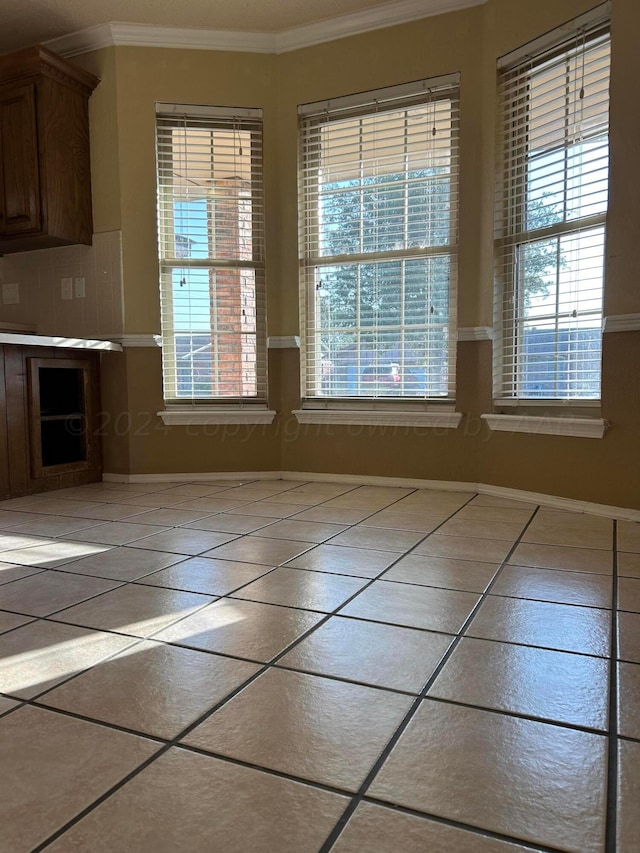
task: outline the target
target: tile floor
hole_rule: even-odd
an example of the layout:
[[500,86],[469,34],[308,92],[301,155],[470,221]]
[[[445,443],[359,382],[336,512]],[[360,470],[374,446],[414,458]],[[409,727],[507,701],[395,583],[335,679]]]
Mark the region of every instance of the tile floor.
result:
[[636,853],[640,848],[640,525],[466,493],[322,483],[217,481],[212,483],[98,484],[0,503],[0,850],[5,853],[47,850],[63,853],[192,853],[314,853],[514,853],[525,850]]

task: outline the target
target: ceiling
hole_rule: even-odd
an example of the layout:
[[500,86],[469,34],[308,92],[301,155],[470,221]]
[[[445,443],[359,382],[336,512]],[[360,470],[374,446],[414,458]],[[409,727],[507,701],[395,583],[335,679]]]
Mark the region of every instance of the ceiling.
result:
[[[162,27],[185,28],[261,33],[275,33],[379,7],[399,7],[407,5],[406,0],[391,3],[387,0],[176,0],[67,0],[0,0],[0,14],[2,21],[0,32],[0,53],[46,41],[91,27],[112,22],[143,24]],[[426,15],[433,11],[430,7],[437,6],[437,11],[444,11],[448,0],[422,0]]]

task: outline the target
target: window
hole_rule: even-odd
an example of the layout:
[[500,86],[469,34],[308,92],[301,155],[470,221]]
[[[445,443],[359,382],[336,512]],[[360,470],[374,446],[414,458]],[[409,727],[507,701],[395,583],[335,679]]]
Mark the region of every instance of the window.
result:
[[303,396],[310,406],[326,401],[453,398],[455,375],[455,307],[457,250],[458,76],[453,76],[300,107],[300,221]]
[[174,404],[211,401],[266,402],[266,357],[263,230],[261,110],[234,110],[161,104],[157,106],[158,211],[164,400]]
[[520,51],[520,56],[503,61],[499,79],[501,168],[497,197],[496,236],[496,295],[497,332],[495,372],[495,395],[497,404],[526,404],[533,400],[596,401],[600,398],[601,339],[606,219],[608,195],[608,99],[610,44],[607,23],[592,14],[576,21],[574,25]]

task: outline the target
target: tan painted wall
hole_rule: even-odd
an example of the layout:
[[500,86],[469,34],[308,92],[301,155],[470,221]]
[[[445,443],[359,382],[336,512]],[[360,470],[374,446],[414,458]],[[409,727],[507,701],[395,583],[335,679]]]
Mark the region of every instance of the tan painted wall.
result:
[[[290,335],[298,333],[296,154],[296,110],[297,104],[460,70],[462,75],[461,132],[459,326],[491,325],[492,315],[492,231],[496,58],[591,7],[591,0],[491,0],[483,6],[276,56],[118,47],[101,53],[104,92],[92,111],[96,222],[120,221],[123,232],[126,332],[158,332],[159,323],[155,234],[154,101],[257,106],[264,108],[269,334]],[[297,351],[275,351],[270,355],[271,402],[281,413],[273,427],[207,436],[205,428],[156,430],[155,412],[161,407],[159,351],[128,350],[120,374],[127,386],[124,395],[112,395],[113,405],[126,406],[133,422],[149,421],[150,429],[107,438],[106,457],[117,471],[139,472],[283,469],[479,481],[612,504],[640,507],[640,454],[637,448],[640,396],[635,379],[640,372],[640,334],[605,335],[602,414],[613,424],[604,441],[488,433],[478,419],[491,406],[491,344],[460,344],[458,364],[458,408],[467,415],[459,431],[299,427],[289,412],[300,404]],[[635,37],[640,25],[638,0],[613,0],[613,60],[611,118],[612,172],[606,307],[609,314],[640,312],[638,210],[640,114],[627,106],[640,75],[640,58]],[[101,132],[111,139],[117,134],[116,159]],[[114,202],[113,185],[120,187]]]

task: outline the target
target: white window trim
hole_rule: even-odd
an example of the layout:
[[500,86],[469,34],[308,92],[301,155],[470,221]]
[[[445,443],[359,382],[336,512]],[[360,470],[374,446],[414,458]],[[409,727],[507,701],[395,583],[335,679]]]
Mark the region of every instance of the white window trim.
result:
[[198,406],[183,409],[179,408],[172,408],[156,412],[166,426],[216,425],[231,424],[271,424],[276,416],[276,411],[258,406],[232,407],[216,406],[212,407]]
[[592,418],[540,417],[521,415],[484,414],[480,416],[488,425],[491,431],[577,437],[596,439],[602,439],[609,425],[608,420]]

